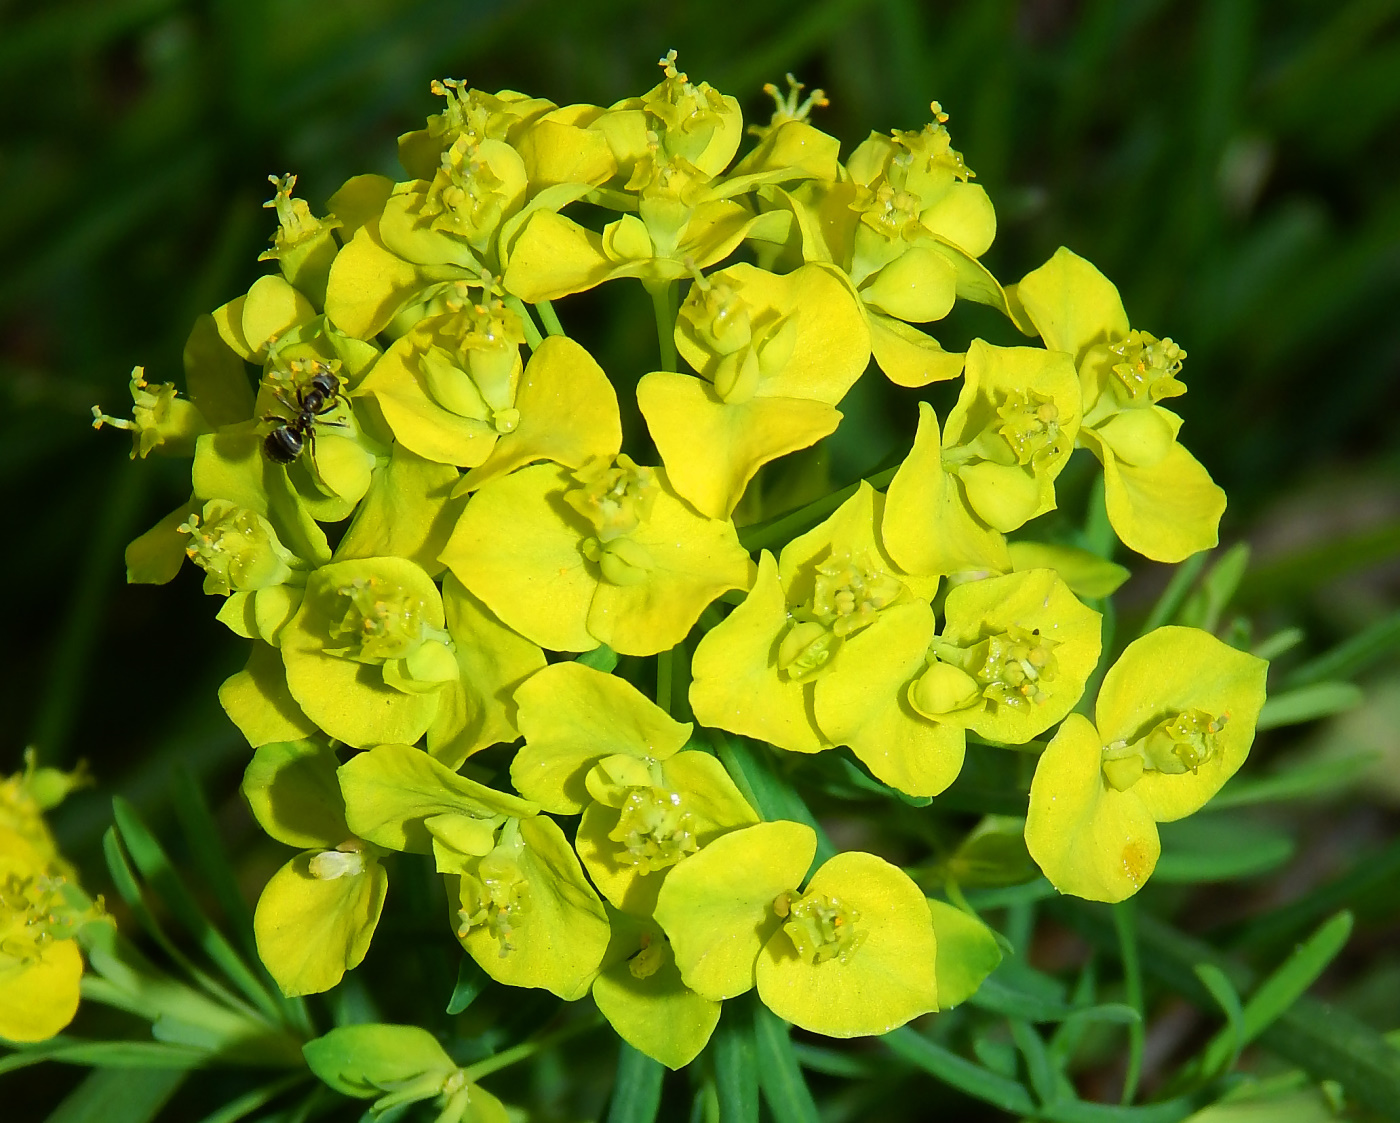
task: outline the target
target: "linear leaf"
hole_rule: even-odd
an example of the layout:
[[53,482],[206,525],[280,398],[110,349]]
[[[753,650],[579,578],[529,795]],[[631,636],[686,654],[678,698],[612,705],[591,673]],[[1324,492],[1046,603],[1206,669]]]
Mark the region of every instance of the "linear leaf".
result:
[[283,1021],[281,1007],[226,939],[201,911],[153,834],[148,830],[133,806],[121,797],[115,797],[113,807],[116,825],[134,861],[155,892],[178,920],[195,938],[205,953],[267,1018],[279,1024]]
[[1293,688],[1330,680],[1344,680],[1349,679],[1400,648],[1400,611],[1383,618],[1319,656],[1295,669],[1284,681],[1288,687]]
[[760,1086],[764,1097],[777,1123],[819,1123],[819,1114],[793,1050],[788,1025],[760,1003],[755,1003],[754,1027]]
[[1320,682],[1270,696],[1265,703],[1258,720],[1257,729],[1264,730],[1309,722],[1354,708],[1364,700],[1364,692],[1354,684],[1341,682]]
[[611,1104],[607,1118],[608,1123],[653,1123],[659,1111],[664,1067],[658,1062],[635,1049],[625,1042],[621,1042]]
[[765,820],[790,820],[805,823],[817,833],[817,846],[813,865],[819,865],[837,853],[836,849],[802,798],[774,768],[771,753],[761,745],[736,737],[728,736],[717,730],[709,730],[719,758],[746,798],[751,798],[755,808]]
[[1036,1109],[1030,1093],[1017,1081],[1001,1076],[938,1045],[906,1025],[887,1034],[881,1038],[898,1056],[947,1084],[967,1094],[1016,1115],[1031,1115]]
[[726,1002],[722,1009],[720,1021],[711,1045],[721,1117],[727,1123],[759,1123],[759,1080],[752,1018],[737,1016],[752,999]]
[[48,1061],[107,1068],[129,1068],[188,1069],[199,1067],[209,1059],[209,1054],[204,1050],[157,1042],[135,1041],[106,1042],[66,1038],[55,1038],[36,1046],[24,1048],[0,1057],[0,1074]]
[[1244,1017],[1240,997],[1223,971],[1209,963],[1201,963],[1194,966],[1194,972],[1226,1015],[1228,1024],[1208,1044],[1202,1054],[1200,1065],[1202,1071],[1208,1078],[1230,1069],[1246,1044]]
[[1332,758],[1317,760],[1289,767],[1271,776],[1253,779],[1233,779],[1210,801],[1210,811],[1257,804],[1320,797],[1347,788],[1382,757],[1380,753],[1362,751]]
[[47,1123],[148,1123],[157,1116],[188,1075],[188,1071],[176,1068],[155,1068],[127,1069],[105,1068],[90,1073],[58,1106],[48,1117]]

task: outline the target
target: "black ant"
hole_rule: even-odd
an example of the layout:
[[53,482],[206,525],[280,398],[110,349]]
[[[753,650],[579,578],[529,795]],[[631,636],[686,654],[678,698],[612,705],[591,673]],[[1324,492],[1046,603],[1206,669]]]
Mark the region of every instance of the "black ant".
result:
[[[263,454],[273,462],[286,465],[294,462],[309,443],[314,460],[315,446],[315,426],[319,419],[333,412],[340,401],[346,400],[341,388],[338,376],[323,364],[317,362],[315,371],[307,385],[296,388],[296,400],[292,401],[281,388],[273,391],[279,403],[293,415],[290,419],[273,414],[264,415],[263,421],[275,423],[263,442]],[[320,424],[345,427],[341,422],[324,421]]]

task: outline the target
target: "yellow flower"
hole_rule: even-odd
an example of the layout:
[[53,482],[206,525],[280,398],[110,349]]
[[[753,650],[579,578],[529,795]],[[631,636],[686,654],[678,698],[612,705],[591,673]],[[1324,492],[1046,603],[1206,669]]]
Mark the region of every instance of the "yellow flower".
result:
[[731,523],[698,515],[671,490],[665,470],[636,466],[625,454],[614,461],[598,459],[574,471],[548,464],[534,465],[489,483],[474,494],[441,557],[454,574],[507,625],[546,649],[585,652],[604,642],[623,654],[648,655],[673,647],[685,637],[705,607],[724,591],[748,586],[752,566]]
[[1013,293],[1048,346],[1074,355],[1079,372],[1085,414],[1079,438],[1103,463],[1106,505],[1112,527],[1126,546],[1156,561],[1176,562],[1218,543],[1218,524],[1225,507],[1225,494],[1176,439],[1182,420],[1157,402],[1186,392],[1177,376],[1186,353],[1172,342],[1131,329],[1116,287],[1091,264],[1062,246],[1046,264],[1024,277]]
[[675,333],[677,350],[702,377],[664,372],[647,373],[637,386],[637,400],[677,493],[711,518],[728,518],[757,470],[771,459],[810,445],[834,431],[842,416],[834,407],[864,370],[869,358],[868,336],[859,307],[843,278],[828,266],[808,265],[782,277],[748,265],[736,265],[697,281],[680,312]]
[[1032,784],[1025,834],[1031,856],[1061,892],[1100,901],[1119,901],[1134,894],[1153,872],[1161,848],[1155,823],[1183,818],[1202,807],[1242,764],[1248,752],[1265,695],[1266,661],[1230,647],[1204,631],[1176,626],[1160,628],[1132,642],[1103,679],[1093,721],[1071,714],[1040,758]]

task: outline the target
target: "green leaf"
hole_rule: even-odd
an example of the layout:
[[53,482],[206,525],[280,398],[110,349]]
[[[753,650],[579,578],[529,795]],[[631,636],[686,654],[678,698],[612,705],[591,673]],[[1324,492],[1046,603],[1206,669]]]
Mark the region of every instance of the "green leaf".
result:
[[711,1046],[721,1118],[726,1123],[759,1123],[759,1083],[753,1023],[746,1008],[753,1003],[752,998],[740,998],[725,1003]]
[[57,1037],[33,1046],[20,1049],[0,1057],[0,1074],[47,1061],[116,1069],[144,1068],[174,1070],[187,1070],[205,1065],[209,1058],[208,1051],[158,1042],[106,1042]]
[[816,832],[817,844],[813,867],[819,866],[836,854],[837,850],[800,795],[778,773],[774,766],[773,751],[761,745],[711,729],[707,730],[716,748],[716,753],[740,791],[766,821],[788,820],[804,823]]
[[852,1080],[868,1080],[879,1075],[878,1067],[860,1057],[830,1049],[794,1042],[793,1051],[801,1067],[805,1070]]
[[819,1123],[819,1114],[793,1050],[788,1025],[761,1004],[754,1004],[754,1029],[760,1084],[763,1095],[777,1123]]
[[157,895],[175,917],[194,937],[204,952],[266,1017],[279,1025],[282,1021],[282,1008],[225,938],[202,912],[172,866],[165,852],[141,820],[134,807],[121,797],[114,797],[113,805],[115,823],[136,865]]
[[1225,552],[1206,575],[1193,595],[1180,610],[1179,623],[1212,632],[1217,628],[1222,614],[1238,589],[1248,566],[1250,551],[1248,544],[1241,542]]
[[1234,778],[1210,801],[1210,811],[1274,802],[1322,797],[1346,789],[1382,757],[1380,753],[1363,751],[1332,758],[1312,761],[1287,768],[1275,775],[1248,779]]
[[1154,605],[1142,627],[1140,634],[1144,635],[1172,621],[1208,557],[1208,551],[1203,551],[1188,558],[1177,566],[1167,586]]
[[71,1092],[47,1118],[47,1123],[148,1123],[157,1116],[188,1075],[188,1070],[159,1068],[125,1069],[107,1068],[92,1072]]
[[1195,974],[1220,1006],[1227,1019],[1227,1027],[1215,1036],[1202,1052],[1199,1063],[1201,1072],[1208,1078],[1230,1069],[1246,1044],[1244,1018],[1239,995],[1223,971],[1209,963],[1201,963],[1194,966]]
[[954,1088],[1017,1116],[1031,1115],[1036,1109],[1031,1096],[1022,1085],[963,1058],[928,1039],[910,1027],[905,1026],[886,1034],[881,1038],[896,1055]]
[[1018,1018],[1012,1018],[1009,1023],[1013,1040],[1025,1061],[1027,1073],[1036,1096],[1043,1105],[1054,1104],[1059,1098],[1059,1077],[1052,1065],[1043,1040],[1029,1022]]
[[456,982],[446,1012],[450,1015],[459,1014],[468,1008],[471,1004],[484,990],[491,980],[470,955],[462,954]]
[[309,1074],[302,1072],[298,1072],[254,1089],[231,1101],[204,1118],[200,1123],[236,1123],[281,1095],[285,1091],[309,1079]]
[[1290,689],[1331,680],[1349,679],[1400,648],[1400,610],[1385,617],[1321,655],[1297,668],[1283,680]]
[[1288,834],[1235,816],[1199,814],[1176,822],[1159,824],[1162,852],[1153,876],[1160,883],[1185,884],[1226,881],[1258,875],[1283,865],[1292,857],[1296,845]]
[[660,1105],[662,1082],[665,1070],[661,1064],[624,1042],[620,1042],[619,1057],[607,1123],[652,1123],[657,1117]]
[[1051,1023],[1075,1020],[1127,1025],[1137,1023],[1141,1017],[1132,1007],[1119,1003],[1111,1003],[1079,1007],[1049,1000],[1008,986],[994,975],[985,981],[969,1002],[983,1009],[1037,1023]]
[[1343,949],[1352,931],[1353,921],[1351,912],[1344,911],[1337,914],[1324,924],[1267,978],[1253,992],[1244,1006],[1242,1044],[1248,1044],[1254,1040],[1302,996]]
[[1268,697],[1260,714],[1257,725],[1258,731],[1304,723],[1351,709],[1360,704],[1364,697],[1362,690],[1353,684],[1340,682],[1319,682]]

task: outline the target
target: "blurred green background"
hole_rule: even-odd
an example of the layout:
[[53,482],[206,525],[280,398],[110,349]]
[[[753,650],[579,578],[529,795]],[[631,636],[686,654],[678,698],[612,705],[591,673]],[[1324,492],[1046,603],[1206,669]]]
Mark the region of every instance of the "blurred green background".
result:
[[[687,72],[739,97],[748,117],[767,120],[762,84],[791,72],[832,99],[815,121],[850,148],[871,129],[920,128],[935,97],[950,114],[954,141],[997,205],[1001,230],[986,263],[1008,284],[1067,244],[1117,282],[1134,324],[1187,348],[1184,441],[1231,496],[1222,538],[1252,542],[1255,561],[1240,594],[1262,633],[1297,624],[1309,637],[1291,659],[1324,649],[1400,603],[1400,0],[746,0],[741,5],[665,5],[602,0],[56,0],[41,6],[11,1],[0,5],[0,486],[4,501],[6,622],[0,690],[0,769],[11,770],[31,742],[49,764],[87,758],[103,789],[75,797],[56,819],[65,843],[100,884],[95,848],[116,790],[158,814],[171,764],[182,761],[202,777],[236,845],[252,837],[233,790],[248,752],[214,700],[218,682],[242,664],[242,642],[221,629],[190,570],[166,589],[123,585],[122,546],[188,495],[186,462],[128,462],[124,436],[89,429],[91,404],[124,414],[128,371],[139,362],[154,381],[180,379],[180,349],[192,318],[241,292],[263,270],[256,258],[273,229],[265,176],[292,170],[315,209],[350,174],[397,171],[394,138],[439,108],[428,81],[449,76],[555,99],[606,104],[654,84],[657,57],[674,46]],[[614,373],[649,369],[655,337],[641,292],[619,286],[560,306],[565,321]],[[912,428],[912,399],[876,386],[857,395],[833,471],[848,478],[888,456]],[[1344,734],[1399,759],[1400,689],[1393,669],[1375,677],[1375,698]],[[1395,780],[1362,810],[1333,810],[1359,836],[1341,854],[1394,834]],[[1148,603],[1165,575],[1147,563],[1123,592],[1128,609]],[[975,314],[948,325],[949,339],[1002,328]]]

